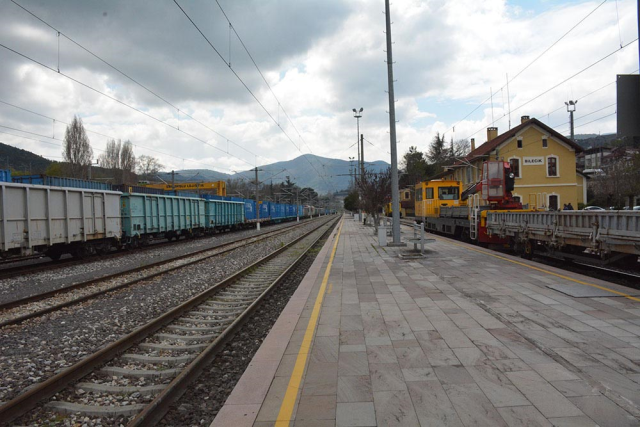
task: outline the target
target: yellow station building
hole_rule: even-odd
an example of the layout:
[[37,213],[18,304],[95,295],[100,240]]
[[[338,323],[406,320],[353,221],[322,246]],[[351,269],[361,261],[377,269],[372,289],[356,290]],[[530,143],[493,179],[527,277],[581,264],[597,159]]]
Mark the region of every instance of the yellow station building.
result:
[[577,210],[579,203],[586,203],[587,177],[576,171],[576,154],[583,151],[580,146],[538,120],[522,115],[521,124],[500,135],[496,127],[488,127],[487,132],[487,142],[476,148],[472,138],[471,143],[471,151],[465,158],[460,160],[435,177],[461,181],[464,189],[481,179],[482,163],[487,160],[501,160],[510,162],[516,176],[515,183],[514,197],[519,197],[522,203],[534,207],[558,210],[570,203]]

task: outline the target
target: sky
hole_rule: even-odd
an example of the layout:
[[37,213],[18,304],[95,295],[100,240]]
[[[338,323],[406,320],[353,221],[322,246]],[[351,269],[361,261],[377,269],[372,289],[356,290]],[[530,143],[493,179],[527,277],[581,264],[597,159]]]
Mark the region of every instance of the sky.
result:
[[[390,161],[384,1],[380,0],[175,0],[111,0],[99,1],[0,0],[0,141],[61,161],[64,130],[75,114],[82,119],[97,158],[109,139],[131,140],[136,155],[156,156],[166,169],[211,169],[229,173],[309,154],[332,158],[357,157],[355,108],[364,108],[359,127],[365,138],[365,159]],[[496,125],[501,133],[519,124],[521,115],[535,117],[566,135],[570,132],[564,101],[577,100],[576,133],[615,133],[616,74],[638,73],[636,0],[583,1],[577,0],[393,0],[391,8],[398,150],[399,158],[412,145],[425,152],[436,131],[454,140],[475,138],[477,146],[486,140],[486,126]],[[309,173],[322,173],[321,164],[309,166]]]

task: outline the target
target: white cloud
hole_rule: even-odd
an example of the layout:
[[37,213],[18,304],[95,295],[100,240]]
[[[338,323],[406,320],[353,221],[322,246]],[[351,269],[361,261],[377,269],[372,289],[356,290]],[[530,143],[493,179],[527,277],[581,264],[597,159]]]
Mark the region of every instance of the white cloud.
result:
[[[24,5],[207,126],[197,124],[61,37],[60,70],[218,148],[213,148],[5,50],[0,50],[0,99],[67,122],[78,113],[90,130],[137,144],[136,153],[157,155],[168,168],[213,168],[223,171],[247,169],[256,162],[262,164],[294,158],[302,152],[346,159],[355,155],[355,125],[350,108],[365,107],[360,129],[375,146],[365,145],[365,157],[388,160],[388,111],[383,3],[364,0],[324,2],[222,2],[227,12],[304,141],[288,120],[235,38],[231,38],[231,65],[294,143],[290,141],[173,5],[119,2],[59,3],[53,8],[48,1],[31,1]],[[493,113],[489,102],[465,120],[461,119],[494,91],[493,115],[501,132],[508,126],[505,82],[507,73],[512,77],[599,4],[595,2],[542,3],[543,12],[529,10],[502,0],[459,0],[443,1],[395,0],[392,7],[399,150],[400,155],[414,144],[424,151],[435,132],[451,134],[455,123],[455,138],[472,137],[482,143]],[[627,73],[637,68],[637,45],[631,46],[538,99],[518,109],[534,97],[619,47],[636,37],[635,1],[619,0],[620,32],[614,2],[607,3],[510,84],[511,123],[516,125],[523,114],[535,116],[565,132],[566,112],[559,108],[566,99],[577,99],[614,80],[616,73]],[[55,33],[13,5],[5,2],[0,8],[0,36],[4,44],[57,68],[57,42]],[[576,124],[578,132],[615,132],[615,116],[585,124],[614,111],[615,107],[580,119],[581,116],[615,102],[615,84],[579,101]],[[230,33],[218,10],[209,1],[183,5],[227,59]],[[61,138],[64,125],[0,104],[0,124]],[[51,157],[61,156],[57,146],[2,135],[2,140]],[[98,154],[108,138],[89,133]]]

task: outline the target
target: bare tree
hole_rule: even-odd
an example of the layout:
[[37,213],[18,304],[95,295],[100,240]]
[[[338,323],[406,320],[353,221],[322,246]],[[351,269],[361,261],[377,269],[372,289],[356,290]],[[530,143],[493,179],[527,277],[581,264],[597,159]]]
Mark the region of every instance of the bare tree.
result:
[[81,119],[74,115],[74,117],[70,125],[68,125],[65,132],[63,154],[64,160],[69,164],[71,176],[75,178],[86,178],[87,174],[87,167],[92,161],[93,153],[90,142],[82,123]]
[[100,167],[115,170],[120,169],[120,160],[121,142],[112,139],[107,142],[105,151],[98,157],[98,160]]
[[155,157],[145,155],[141,155],[137,161],[136,170],[139,175],[144,178],[148,180],[154,178],[157,173],[164,167]]
[[120,167],[122,170],[122,180],[124,184],[133,182],[133,176],[135,172],[136,163],[136,159],[133,150],[133,146],[131,142],[127,140],[122,146],[120,152]]
[[375,231],[377,234],[379,220],[381,213],[386,201],[389,197],[391,192],[391,171],[389,167],[386,171],[376,173],[370,170],[364,170],[361,175],[356,181],[356,185],[362,197],[360,203],[360,207],[367,213],[373,217]]

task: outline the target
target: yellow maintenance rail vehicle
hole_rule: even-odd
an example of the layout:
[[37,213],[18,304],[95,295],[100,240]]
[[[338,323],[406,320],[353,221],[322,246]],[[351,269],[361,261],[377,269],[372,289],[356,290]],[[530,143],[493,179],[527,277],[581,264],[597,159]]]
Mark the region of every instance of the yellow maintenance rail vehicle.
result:
[[[415,214],[415,201],[413,196],[414,192],[410,186],[401,190],[399,194],[400,212],[400,217],[413,217]],[[388,202],[384,207],[384,214],[389,217],[393,216],[392,215],[392,203]]]

